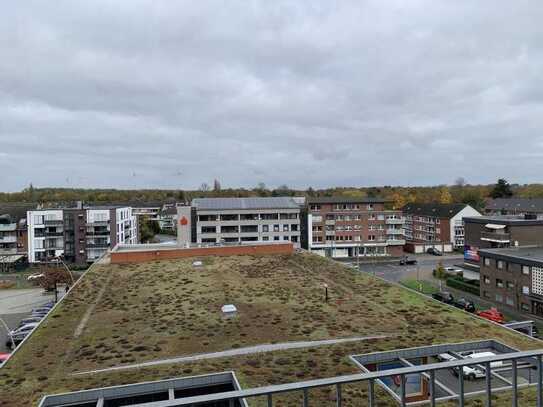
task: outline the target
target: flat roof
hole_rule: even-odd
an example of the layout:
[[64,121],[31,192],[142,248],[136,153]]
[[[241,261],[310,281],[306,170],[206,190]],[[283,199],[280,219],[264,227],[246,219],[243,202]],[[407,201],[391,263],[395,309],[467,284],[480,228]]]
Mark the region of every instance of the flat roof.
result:
[[543,246],[521,246],[519,247],[506,248],[494,249],[480,249],[479,252],[483,256],[503,258],[520,261],[526,261],[530,262],[543,263]]
[[252,209],[256,210],[261,209],[299,209],[300,205],[291,197],[253,197],[249,198],[198,198],[192,200],[192,205],[200,210],[241,210]]
[[524,217],[514,216],[479,216],[477,217],[464,217],[463,220],[468,222],[481,224],[484,223],[507,225],[524,226],[543,225],[543,219],[525,219]]
[[[72,288],[62,301],[0,370],[0,391],[3,407],[36,406],[43,396],[82,390],[231,371],[236,373],[242,388],[287,383],[361,373],[349,356],[403,348],[477,340],[494,339],[521,350],[540,349],[540,342],[341,264],[314,254],[300,252],[292,254],[188,258],[135,264],[94,264]],[[326,392],[315,392],[310,395],[313,405],[326,405],[330,400]],[[361,399],[357,392],[344,391],[344,405],[353,405]],[[235,316],[225,317],[221,311],[224,304],[234,304],[238,310]],[[201,267],[192,266],[195,260],[203,261]],[[329,301],[325,302],[325,284]],[[273,401],[282,402],[279,394]]]

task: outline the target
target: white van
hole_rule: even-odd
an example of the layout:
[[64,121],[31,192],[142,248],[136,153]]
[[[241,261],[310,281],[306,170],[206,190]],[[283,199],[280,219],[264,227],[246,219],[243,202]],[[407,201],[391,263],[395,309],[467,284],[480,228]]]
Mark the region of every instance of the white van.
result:
[[[481,366],[477,365],[470,366],[463,366],[463,376],[469,380],[474,380],[480,378],[484,378],[486,375],[485,369]],[[466,359],[473,359],[485,357],[496,356],[496,354],[492,352],[482,352],[470,354],[464,358]],[[503,366],[503,362],[501,361],[490,362],[490,368],[497,368]],[[455,374],[458,375],[459,367],[453,369]]]

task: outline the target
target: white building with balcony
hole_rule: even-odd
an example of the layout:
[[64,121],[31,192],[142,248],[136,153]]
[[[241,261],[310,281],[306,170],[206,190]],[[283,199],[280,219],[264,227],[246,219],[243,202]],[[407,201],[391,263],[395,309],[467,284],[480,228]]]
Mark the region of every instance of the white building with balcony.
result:
[[192,204],[194,212],[195,237],[197,243],[237,243],[241,244],[255,242],[293,242],[296,248],[300,246],[301,229],[300,218],[300,206],[292,197],[258,197],[256,198],[211,198],[193,199]]

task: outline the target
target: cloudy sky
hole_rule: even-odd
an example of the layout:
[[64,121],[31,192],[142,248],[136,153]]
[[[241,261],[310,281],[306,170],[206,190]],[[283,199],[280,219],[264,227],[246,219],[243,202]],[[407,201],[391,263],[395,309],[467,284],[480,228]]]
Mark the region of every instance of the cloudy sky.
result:
[[287,185],[294,187],[342,185],[419,185],[451,183],[461,175],[470,183],[491,182],[502,176],[513,182],[543,181],[543,1],[448,0],[302,1],[189,1],[155,0],[31,1],[6,1],[0,14],[0,191],[20,190],[31,182],[36,186],[195,188],[218,177],[224,186]]

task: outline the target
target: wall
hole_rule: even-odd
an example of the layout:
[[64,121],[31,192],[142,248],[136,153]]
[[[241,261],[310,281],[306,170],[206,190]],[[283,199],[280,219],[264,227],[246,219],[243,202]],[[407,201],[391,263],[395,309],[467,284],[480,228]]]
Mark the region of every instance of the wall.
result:
[[256,255],[279,254],[290,254],[294,253],[294,247],[292,243],[280,243],[282,244],[258,245],[246,245],[232,246],[212,247],[190,248],[162,249],[155,249],[132,251],[113,251],[111,254],[111,263],[115,264],[136,263],[159,260],[206,256]]

